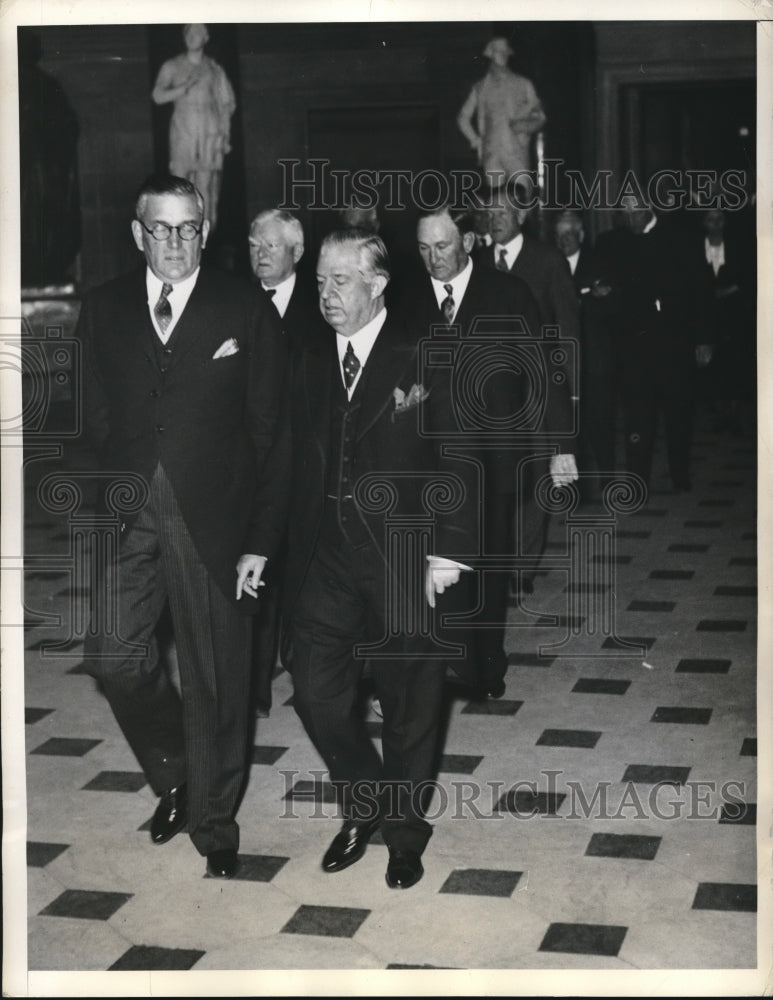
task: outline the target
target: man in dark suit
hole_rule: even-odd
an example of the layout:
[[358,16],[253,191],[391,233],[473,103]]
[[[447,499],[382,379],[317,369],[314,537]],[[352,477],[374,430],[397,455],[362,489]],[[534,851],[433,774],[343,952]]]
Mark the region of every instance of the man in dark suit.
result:
[[580,414],[580,445],[583,466],[605,476],[615,471],[615,417],[616,377],[610,313],[610,285],[604,280],[597,254],[587,240],[581,215],[573,211],[564,211],[554,225],[556,245],[567,261],[573,281],[581,318],[581,347],[579,396]]
[[[305,244],[303,227],[299,219],[290,212],[280,209],[268,209],[259,213],[252,221],[249,236],[249,248],[251,268],[261,290],[271,302],[280,319],[290,353],[294,356],[304,343],[320,335],[325,325],[320,314],[317,295],[306,274],[299,272],[298,267],[304,255]],[[273,559],[264,576],[265,587],[254,620],[252,659],[253,665],[253,686],[251,702],[258,717],[268,717],[272,706],[272,683],[280,652],[280,599],[285,552],[281,550]]]
[[[489,229],[493,245],[480,253],[480,260],[487,265],[525,281],[537,301],[541,324],[559,328],[562,338],[579,344],[579,310],[569,269],[562,253],[528,234],[524,227],[532,205],[532,189],[522,182],[511,180],[506,186],[492,191],[488,200]],[[548,534],[550,515],[529,500],[524,507],[523,518],[526,551],[538,556],[544,552]],[[578,390],[573,369],[567,365],[565,373],[574,412],[573,420],[577,423]],[[513,591],[530,593],[533,587],[534,572],[522,573],[519,580],[513,578]],[[535,480],[547,472],[547,462],[534,462],[532,470]]]
[[[457,328],[470,344],[481,333],[481,323],[496,334],[499,344],[484,340],[482,349],[481,419],[477,443],[484,470],[483,523],[484,555],[512,555],[515,551],[514,531],[521,532],[525,483],[534,481],[528,473],[535,451],[544,450],[555,484],[570,482],[578,476],[572,454],[559,453],[542,434],[565,430],[571,422],[570,403],[566,386],[551,390],[544,399],[531,399],[519,359],[508,353],[526,350],[520,361],[536,348],[529,340],[540,337],[540,317],[535,299],[524,281],[482,266],[469,257],[475,245],[475,217],[469,212],[454,213],[445,207],[420,217],[417,228],[418,251],[428,273],[404,294],[402,310],[422,336],[428,336],[432,327],[446,322]],[[507,658],[504,647],[509,570],[487,572],[482,582],[483,590],[480,624],[475,630],[475,653],[481,693],[494,699],[504,695]],[[519,425],[517,414],[528,412],[535,401],[544,412],[537,427]],[[485,353],[505,351],[496,371],[488,370]],[[502,426],[513,433],[509,439],[491,431]]]
[[708,278],[690,243],[675,225],[656,215],[648,205],[640,203],[634,195],[622,198],[622,225],[600,236],[596,244],[602,267],[613,289],[620,346],[620,376],[626,439],[626,467],[649,485],[658,415],[662,410],[670,475],[675,491],[690,491],[690,458],[697,365],[702,366],[710,361],[713,338]]
[[[426,792],[434,774],[439,715],[447,657],[438,655],[432,631],[417,627],[441,611],[446,588],[459,589],[464,557],[476,549],[475,464],[445,455],[442,436],[453,429],[449,371],[439,367],[420,372],[417,339],[383,306],[390,260],[379,236],[356,229],[329,233],[321,245],[317,273],[321,312],[331,328],[325,341],[305,347],[294,365],[292,399],[293,482],[288,530],[285,609],[291,628],[294,705],[339,792],[345,822],[323,857],[322,868],[337,873],[360,859],[375,828],[380,825],[390,855],[385,879],[391,888],[409,888],[423,876],[421,857],[432,830],[424,817]],[[386,542],[391,524],[427,526],[428,497],[446,488],[459,500],[438,512],[427,544],[396,550]],[[360,677],[366,660],[383,715],[381,761],[356,710]]]
[[[98,629],[86,658],[160,802],[151,823],[151,839],[160,845],[185,826],[212,877],[230,877],[237,871],[239,834],[235,813],[245,774],[251,620],[264,566],[276,550],[282,530],[289,476],[289,457],[281,411],[286,352],[277,315],[249,283],[199,265],[209,228],[201,195],[189,181],[173,177],[150,178],[139,193],[132,233],[146,266],[91,291],[84,300],[77,329],[85,350],[85,422],[103,468],[119,482],[125,472],[147,483],[147,501],[122,527],[117,557],[117,630]],[[154,632],[168,600],[175,636],[181,689],[179,695],[159,660]]]

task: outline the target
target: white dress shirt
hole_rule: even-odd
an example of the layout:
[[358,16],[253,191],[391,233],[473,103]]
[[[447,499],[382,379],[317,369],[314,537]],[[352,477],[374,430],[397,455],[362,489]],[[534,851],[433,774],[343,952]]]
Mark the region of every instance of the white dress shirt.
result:
[[[284,317],[290,299],[295,286],[296,278],[296,273],[292,272],[290,276],[272,288],[273,292],[272,301],[279,313],[280,317]],[[264,282],[260,282],[263,289],[267,291],[272,291]]]
[[501,250],[505,249],[505,257],[508,269],[511,269],[522,248],[524,239],[523,234],[521,232],[506,244],[495,244],[495,263],[498,263],[501,257]]
[[376,316],[358,331],[349,337],[336,333],[337,348],[339,361],[339,368],[344,385],[343,361],[348,345],[351,344],[353,350],[360,363],[359,369],[351,385],[348,389],[348,398],[351,399],[372,349],[386,319],[387,313],[383,307]]
[[470,279],[472,272],[472,260],[468,257],[466,265],[459,274],[449,281],[443,282],[431,276],[431,281],[438,304],[438,308],[442,308],[442,303],[447,297],[446,285],[451,285],[452,289],[451,295],[454,301],[454,309],[452,321],[458,311]]
[[717,275],[720,269],[725,263],[724,242],[717,245],[711,245],[707,236],[704,241],[706,262],[712,266],[715,276]]
[[572,275],[575,273],[579,259],[580,251],[579,247],[578,250],[573,253],[566,258]]
[[196,283],[200,268],[198,266],[192,275],[172,285],[172,290],[167,297],[172,310],[172,317],[166,331],[162,331],[157,322],[154,310],[162,291],[164,282],[160,279],[148,268],[146,272],[146,285],[150,315],[155,330],[161,341],[165,344],[171,335],[184,309]]

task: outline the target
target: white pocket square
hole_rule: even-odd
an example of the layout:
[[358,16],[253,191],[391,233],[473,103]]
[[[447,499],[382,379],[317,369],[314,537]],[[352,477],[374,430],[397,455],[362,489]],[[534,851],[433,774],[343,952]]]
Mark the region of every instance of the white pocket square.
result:
[[223,342],[213,355],[213,360],[230,356],[237,353],[240,350],[237,342],[234,338],[230,338]]

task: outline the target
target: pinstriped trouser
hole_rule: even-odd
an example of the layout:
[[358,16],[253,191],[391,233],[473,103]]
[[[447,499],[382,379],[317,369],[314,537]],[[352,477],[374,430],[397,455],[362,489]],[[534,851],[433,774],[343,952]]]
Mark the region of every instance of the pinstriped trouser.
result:
[[[126,656],[125,646],[118,647],[111,636],[97,636],[87,655],[90,672],[99,679],[117,720],[156,794],[188,781],[188,833],[201,855],[226,848],[238,849],[239,833],[234,814],[246,771],[251,618],[236,611],[216,585],[199,558],[166,475],[159,464],[151,482],[149,502],[122,543],[118,559],[118,633],[124,641],[146,645],[146,655]],[[159,658],[154,632],[168,599],[175,636],[182,698],[178,694]]]

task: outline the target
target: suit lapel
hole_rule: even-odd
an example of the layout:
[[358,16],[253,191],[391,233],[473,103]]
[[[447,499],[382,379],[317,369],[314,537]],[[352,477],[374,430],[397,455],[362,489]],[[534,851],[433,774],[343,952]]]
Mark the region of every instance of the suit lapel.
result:
[[218,318],[215,312],[216,305],[208,291],[209,287],[209,276],[206,269],[202,267],[187,303],[173,331],[177,335],[175,349],[170,359],[169,370],[174,370],[197,341],[211,329],[217,328]]
[[[384,410],[394,406],[394,391],[407,367],[415,359],[415,343],[400,326],[387,318],[372,349],[358,387],[362,397],[360,417],[358,423],[357,440],[367,433]],[[418,374],[413,370],[410,377],[412,385]]]
[[338,369],[335,333],[328,328],[327,335],[315,349],[303,352],[303,383],[309,422],[311,427],[324,465],[326,461],[329,448],[329,434],[333,386],[332,381]]

